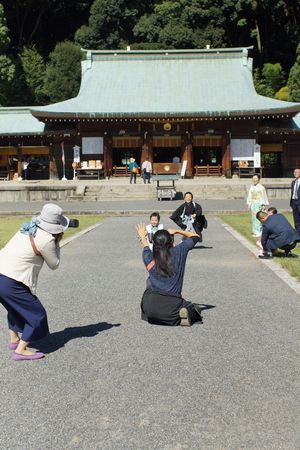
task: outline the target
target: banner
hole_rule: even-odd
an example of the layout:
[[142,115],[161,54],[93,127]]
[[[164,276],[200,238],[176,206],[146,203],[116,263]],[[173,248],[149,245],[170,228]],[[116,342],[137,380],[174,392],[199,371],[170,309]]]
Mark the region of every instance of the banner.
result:
[[65,164],[65,157],[64,146],[64,142],[61,142],[61,159],[64,166]]

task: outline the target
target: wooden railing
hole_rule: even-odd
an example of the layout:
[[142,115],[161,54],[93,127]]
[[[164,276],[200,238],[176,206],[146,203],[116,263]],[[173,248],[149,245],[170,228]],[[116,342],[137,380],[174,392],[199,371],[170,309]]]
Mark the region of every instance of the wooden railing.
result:
[[202,166],[196,165],[195,167],[194,165],[195,172],[194,176],[221,176],[222,174],[222,167],[221,165],[211,166],[213,165],[208,165]]
[[129,167],[127,166],[113,166],[113,176],[116,177],[129,177],[130,175]]
[[0,181],[8,181],[9,179],[9,172],[7,171],[0,171]]

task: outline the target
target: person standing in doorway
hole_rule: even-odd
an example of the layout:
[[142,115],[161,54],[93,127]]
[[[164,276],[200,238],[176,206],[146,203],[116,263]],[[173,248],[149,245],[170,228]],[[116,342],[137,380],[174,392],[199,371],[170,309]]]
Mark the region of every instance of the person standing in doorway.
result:
[[142,170],[144,183],[145,185],[147,181],[148,183],[149,185],[150,183],[150,179],[152,171],[152,166],[151,162],[150,162],[148,157],[146,157],[145,160],[142,165]]
[[22,161],[22,176],[23,180],[27,180],[27,174],[29,163],[25,157]]
[[131,185],[133,180],[135,185],[136,183],[136,177],[138,173],[138,166],[133,157],[131,157],[129,161],[130,180],[130,183]]
[[264,210],[266,205],[269,205],[269,203],[266,191],[263,185],[260,184],[260,175],[254,175],[252,178],[254,184],[250,187],[247,199],[247,203],[248,207],[251,211],[252,223],[252,236],[260,237],[262,229],[262,226],[260,222],[256,217],[257,212]]
[[292,181],[291,186],[291,194],[290,205],[292,209],[293,213],[294,222],[294,226],[298,234],[300,235],[300,168],[299,170],[298,168],[294,170],[294,175],[295,179]]

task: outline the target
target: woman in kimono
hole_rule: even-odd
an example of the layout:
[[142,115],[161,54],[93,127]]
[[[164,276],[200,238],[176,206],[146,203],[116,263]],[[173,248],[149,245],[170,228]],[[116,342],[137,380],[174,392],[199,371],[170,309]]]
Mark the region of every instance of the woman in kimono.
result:
[[252,235],[256,237],[260,237],[261,233],[262,227],[261,223],[256,219],[256,215],[258,211],[264,210],[266,205],[269,205],[269,203],[266,191],[263,185],[260,184],[260,175],[254,175],[252,179],[254,184],[250,187],[247,199],[247,203],[248,207],[251,211],[252,223]]
[[184,195],[184,202],[170,217],[180,228],[186,231],[193,232],[197,233],[200,237],[200,241],[202,241],[202,237],[201,233],[203,228],[207,228],[207,222],[204,215],[202,213],[202,207],[197,203],[193,202],[193,194],[190,192],[186,192]]

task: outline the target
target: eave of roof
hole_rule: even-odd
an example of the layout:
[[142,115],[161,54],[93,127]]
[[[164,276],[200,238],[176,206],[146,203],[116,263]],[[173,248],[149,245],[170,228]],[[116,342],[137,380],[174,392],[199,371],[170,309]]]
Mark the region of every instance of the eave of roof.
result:
[[43,135],[44,133],[45,124],[36,119],[31,113],[30,110],[31,107],[0,107],[0,136],[6,136],[39,135]]

